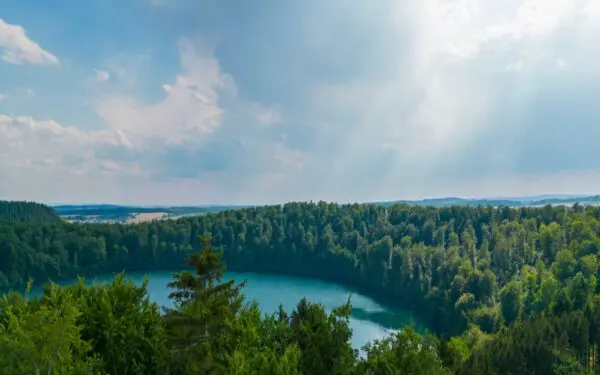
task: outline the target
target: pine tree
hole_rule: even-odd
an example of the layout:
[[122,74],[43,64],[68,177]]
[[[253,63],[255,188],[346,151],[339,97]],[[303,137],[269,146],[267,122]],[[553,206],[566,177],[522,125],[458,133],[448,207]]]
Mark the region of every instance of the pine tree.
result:
[[202,245],[201,252],[190,257],[188,264],[195,269],[195,275],[188,272],[182,272],[175,275],[175,280],[168,286],[176,290],[169,296],[175,301],[175,309],[168,309],[165,320],[171,346],[173,372],[189,374],[222,373],[226,370],[228,357],[234,351],[236,338],[238,334],[235,322],[236,316],[243,304],[243,297],[241,290],[245,282],[236,285],[234,281],[221,282],[225,268],[221,259],[221,254],[213,250],[210,235],[205,235],[199,239]]

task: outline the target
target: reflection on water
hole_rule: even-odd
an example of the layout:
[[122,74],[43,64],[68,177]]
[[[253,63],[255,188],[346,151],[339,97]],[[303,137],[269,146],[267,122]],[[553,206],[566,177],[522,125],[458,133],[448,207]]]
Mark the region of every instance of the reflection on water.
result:
[[411,326],[416,330],[421,333],[425,331],[420,323],[416,320],[408,313],[404,311],[392,309],[371,310],[353,306],[351,310],[351,315],[356,319],[363,320],[375,323],[389,331],[396,331],[407,326]]

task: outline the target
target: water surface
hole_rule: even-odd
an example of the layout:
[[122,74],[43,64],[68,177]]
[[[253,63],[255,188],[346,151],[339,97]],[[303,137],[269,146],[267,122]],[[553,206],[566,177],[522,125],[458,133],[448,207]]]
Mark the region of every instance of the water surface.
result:
[[[259,304],[262,311],[266,313],[273,313],[277,311],[280,303],[289,313],[295,308],[299,300],[305,297],[310,301],[322,303],[328,311],[345,303],[351,294],[352,307],[350,326],[353,330],[352,345],[357,349],[373,339],[385,337],[390,332],[401,328],[407,325],[412,325],[420,332],[424,332],[424,326],[417,321],[408,311],[401,310],[382,305],[363,295],[351,291],[347,288],[336,284],[307,279],[286,276],[250,273],[227,272],[224,276],[225,280],[233,280],[240,282],[247,279],[247,283],[243,291],[248,300],[256,300]],[[148,292],[151,300],[161,306],[170,307],[173,302],[167,297],[171,291],[166,285],[173,280],[172,272],[153,272],[151,273],[131,273],[126,276],[139,286],[143,281],[144,277],[148,276]],[[95,278],[92,282],[97,283],[111,282],[113,275],[103,275]],[[42,286],[37,286],[32,289],[32,295],[40,295]],[[69,284],[69,281],[61,281],[61,285]]]

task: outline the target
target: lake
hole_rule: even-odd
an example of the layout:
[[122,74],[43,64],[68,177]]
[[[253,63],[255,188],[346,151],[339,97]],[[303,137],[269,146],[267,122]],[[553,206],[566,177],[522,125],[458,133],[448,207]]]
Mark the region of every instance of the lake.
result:
[[[407,325],[412,325],[418,332],[424,332],[425,327],[413,317],[410,312],[382,305],[367,297],[336,284],[307,279],[285,276],[264,274],[227,272],[224,276],[225,280],[233,280],[240,282],[247,279],[247,284],[243,290],[248,300],[256,300],[264,313],[276,313],[281,302],[287,312],[291,312],[296,306],[299,300],[305,297],[310,301],[322,303],[328,311],[345,303],[351,293],[352,309],[350,323],[353,332],[352,343],[353,347],[358,349],[373,339],[387,336],[390,332],[401,328]],[[131,273],[127,275],[137,286],[141,284],[146,275],[148,279],[148,291],[150,299],[159,305],[169,307],[173,305],[168,297],[171,290],[167,287],[168,282],[172,281],[172,272],[153,272],[149,273]],[[93,282],[110,282],[114,275],[103,275],[95,278]],[[41,294],[41,286],[34,286],[31,292],[32,296]],[[59,282],[64,286],[68,281]]]

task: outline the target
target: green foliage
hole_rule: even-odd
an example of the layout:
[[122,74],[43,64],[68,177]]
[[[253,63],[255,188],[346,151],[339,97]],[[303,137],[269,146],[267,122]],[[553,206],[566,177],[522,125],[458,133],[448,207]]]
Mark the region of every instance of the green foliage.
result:
[[287,340],[291,335],[290,327],[283,319],[279,319],[274,315],[263,317],[256,302],[242,308],[236,322],[239,334],[236,340],[236,346],[228,361],[229,370],[230,374],[283,375],[294,375],[301,374],[300,367],[300,361],[301,353],[297,345]]
[[182,374],[263,374],[284,375],[317,374],[422,373],[445,373],[439,357],[437,340],[429,335],[422,337],[410,329],[398,333],[393,337],[366,347],[367,358],[359,360],[350,343],[352,333],[349,327],[350,301],[329,313],[322,306],[302,299],[289,315],[282,309],[276,314],[264,316],[255,303],[245,304],[241,292],[242,284],[220,281],[223,270],[220,254],[212,250],[210,237],[204,236],[202,252],[191,257],[188,263],[196,269],[196,274],[178,273],[172,285],[175,308],[167,310],[164,316],[160,316],[156,305],[148,301],[146,283],[139,287],[126,280],[123,274],[116,276],[112,284],[88,287],[80,280],[78,284],[65,288],[52,284],[45,286],[41,297],[30,300],[13,293],[3,296],[0,307],[0,368],[10,369],[10,374]]
[[302,299],[298,304],[296,310],[292,313],[287,322],[291,330],[291,337],[288,342],[297,345],[301,352],[300,362],[301,374],[347,374],[355,359],[355,354],[349,343],[352,334],[348,324],[350,305],[350,301],[328,315],[322,305],[310,303],[307,299]]
[[467,369],[473,373],[506,375],[515,374],[572,374],[589,373],[594,371],[595,365],[589,361],[595,354],[595,346],[590,345],[589,336],[590,322],[583,312],[573,312],[556,317],[540,317],[517,323],[513,326],[504,328],[491,338],[474,348],[464,370],[467,374]]
[[519,317],[521,312],[522,306],[522,294],[520,285],[516,282],[512,281],[503,288],[500,293],[500,303],[502,315],[506,323],[510,324],[516,321]]
[[[53,371],[59,371],[63,358],[91,371],[114,373],[116,367],[123,373],[273,373],[354,373],[361,370],[377,373],[419,371],[419,367],[403,367],[403,358],[436,356],[445,365],[427,360],[432,373],[449,369],[457,373],[563,373],[571,371],[595,372],[600,340],[600,289],[597,282],[600,251],[600,207],[553,207],[512,209],[507,207],[429,207],[402,205],[340,205],[321,202],[229,210],[197,217],[132,225],[70,224],[50,219],[43,207],[11,203],[0,204],[0,214],[9,219],[0,220],[0,288],[17,287],[30,277],[37,281],[103,272],[185,268],[185,258],[196,273],[177,273],[172,284],[175,307],[161,317],[156,306],[148,302],[145,289],[131,286],[120,276],[112,286],[88,288],[81,285],[62,290],[51,286],[41,300],[21,301],[7,296],[2,309],[2,348],[12,353],[25,335],[34,334],[35,320],[49,319],[55,306],[61,313],[54,318],[74,340],[68,355],[61,353]],[[418,337],[429,342],[428,350],[416,350],[403,335],[371,345],[371,355],[360,361],[349,345],[348,306],[327,314],[322,307],[302,300],[294,311],[263,317],[256,308],[244,304],[241,286],[220,281],[225,263],[230,270],[283,273],[338,282],[406,308],[423,318],[440,340],[439,346],[432,336]],[[16,353],[2,357],[3,364],[18,360]],[[196,238],[203,233],[211,234],[198,246]],[[68,300],[74,311],[71,315],[61,303]],[[51,348],[62,348],[59,339]],[[23,308],[23,315],[9,314]]]
[[169,345],[175,359],[172,363],[172,371],[183,374],[206,373],[222,373],[226,371],[228,362],[228,355],[235,347],[235,337],[239,334],[236,319],[244,300],[240,290],[244,284],[234,285],[233,281],[221,283],[221,277],[224,270],[220,255],[212,249],[210,236],[205,236],[201,239],[203,250],[189,258],[189,265],[195,268],[196,274],[185,272],[174,275],[176,280],[168,285],[176,290],[170,295],[174,300],[176,308],[168,311],[165,320]]
[[14,375],[25,374],[97,374],[101,373],[97,362],[91,354],[91,346],[81,338],[81,327],[76,323],[80,313],[76,306],[76,302],[72,296],[68,295],[58,297],[55,287],[51,287],[51,294],[43,301],[28,301],[16,294],[4,296],[0,302],[0,374]]
[[[164,369],[167,358],[165,332],[157,306],[148,300],[146,281],[141,287],[137,287],[122,274],[116,277],[111,285],[98,286],[91,288],[86,287],[82,280],[76,285],[62,291],[63,294],[73,294],[78,300],[81,313],[79,322],[82,327],[81,337],[90,343],[93,353],[97,354],[102,360],[102,368],[104,372],[114,374],[147,374],[160,373]],[[46,293],[41,300],[46,300],[50,294],[62,292],[58,289],[52,288],[50,293]]]
[[41,222],[46,221],[59,221],[60,219],[53,209],[45,205],[33,202],[0,201],[0,221],[14,222],[19,221]]
[[410,375],[429,374],[434,375],[450,373],[442,364],[438,350],[438,342],[433,336],[429,335],[421,336],[409,327],[400,331],[389,337],[382,340],[377,340],[372,344],[366,345],[364,349],[367,353],[366,359],[360,361],[357,368],[357,373],[366,375],[377,374],[403,374]]

